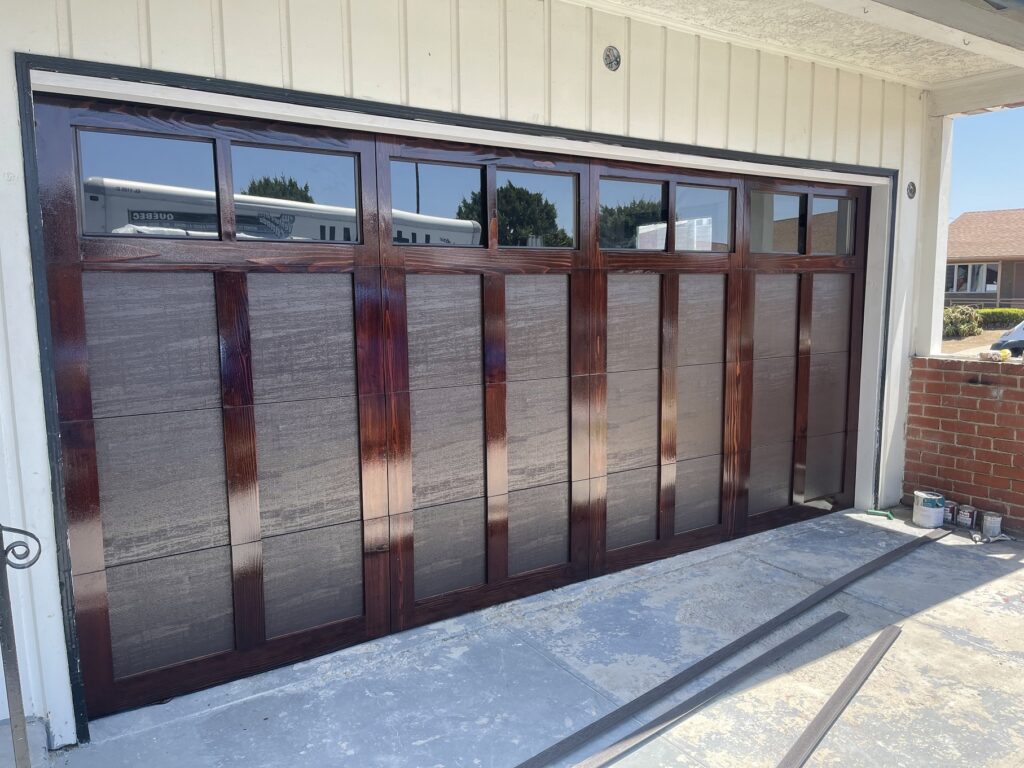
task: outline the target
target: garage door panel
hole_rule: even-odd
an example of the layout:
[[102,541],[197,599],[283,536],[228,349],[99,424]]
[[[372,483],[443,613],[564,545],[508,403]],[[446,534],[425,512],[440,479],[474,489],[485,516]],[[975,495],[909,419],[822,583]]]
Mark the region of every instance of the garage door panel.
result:
[[720,363],[679,367],[677,371],[677,443],[676,454],[679,459],[687,459],[721,453],[723,436],[724,366]]
[[255,274],[248,275],[248,289],[253,387],[253,396],[256,403],[355,395],[356,381],[352,276],[348,274]]
[[655,465],[658,461],[659,397],[659,372],[655,370],[611,373],[607,377],[607,466],[609,472]]
[[409,386],[411,390],[482,383],[482,339],[481,282],[478,276],[454,276],[408,275],[405,280],[408,324]]
[[481,584],[486,580],[486,507],[484,499],[480,498],[416,510],[413,514],[414,548],[415,596],[417,600]]
[[118,678],[233,649],[234,641],[230,547],[219,547],[110,568],[106,570],[114,675]]
[[657,535],[658,485],[658,467],[640,469],[609,474],[607,478],[606,519],[606,535],[607,549],[610,550],[654,540]]
[[792,442],[755,447],[750,453],[750,473],[748,487],[748,515],[755,515],[786,507],[792,502],[791,490],[793,447]]
[[229,542],[228,515],[221,413],[219,409],[103,419],[95,420],[97,470],[103,522],[105,562],[108,566],[223,545]]
[[357,398],[349,397],[265,404],[254,406],[257,440],[259,494],[262,531],[267,536],[356,520],[361,517],[359,436],[358,431]]
[[95,272],[82,275],[86,335],[93,417],[101,417],[218,407],[220,403],[220,381],[217,319],[212,274],[118,273]]
[[796,354],[799,276],[789,274],[760,274],[756,276],[755,287],[753,355],[755,359],[760,358],[791,356]]
[[722,275],[684,275],[679,276],[678,333],[677,362],[680,366],[723,362],[725,353],[725,325],[726,277]]
[[722,463],[722,455],[712,455],[678,462],[676,466],[676,478],[674,532],[678,534],[720,523]]
[[266,636],[274,637],[361,615],[363,611],[363,591],[362,568],[363,539],[361,522],[353,522],[265,538],[263,542],[264,589]]
[[757,447],[792,440],[794,435],[797,362],[795,357],[779,357],[753,360],[753,388],[751,434],[752,446]]
[[509,574],[515,575],[548,566],[558,565],[567,562],[569,547],[569,483],[559,483],[510,492],[508,501]]
[[808,437],[834,433],[843,431],[846,423],[847,409],[848,355],[844,352],[825,354],[811,354],[810,359],[807,431]]
[[569,304],[568,277],[560,275],[511,275],[506,280],[506,376],[508,381],[563,377],[569,373]]
[[483,392],[480,386],[420,390],[411,393],[412,492],[414,508],[484,496],[484,461]]
[[507,386],[507,401],[508,486],[512,490],[534,486],[567,481],[569,476],[568,452],[569,448],[569,385],[567,377],[544,380],[509,382]]
[[811,335],[811,351],[815,354],[847,351],[849,347],[853,279],[850,275],[840,274],[820,274],[814,276],[812,296]]
[[843,490],[843,476],[845,464],[845,455],[846,433],[809,437],[807,443],[807,461],[805,498],[810,501],[839,493]]
[[613,274],[608,276],[607,321],[607,368],[609,372],[655,369],[659,367],[660,315],[660,277],[656,275],[631,275]]

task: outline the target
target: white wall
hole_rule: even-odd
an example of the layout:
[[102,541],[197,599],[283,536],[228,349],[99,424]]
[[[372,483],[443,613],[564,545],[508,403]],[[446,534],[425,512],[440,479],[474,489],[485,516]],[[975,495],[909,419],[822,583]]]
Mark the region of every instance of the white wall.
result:
[[[0,1],[0,244],[0,475],[6,520],[23,523],[44,537],[47,554],[31,572],[14,575],[21,648],[29,712],[50,718],[55,744],[73,740],[55,562],[52,517],[29,258],[13,60],[16,50],[160,69],[550,125],[787,156],[901,169],[901,185],[920,180],[924,109],[923,93],[910,87],[617,16],[560,0],[52,0],[48,2]],[[894,339],[898,341],[890,368],[896,399],[907,374],[913,280],[894,292]],[[895,258],[903,281],[915,271],[919,203],[900,195]],[[890,410],[888,455],[891,466],[902,465],[902,413]],[[601,53],[609,43],[621,49],[624,65],[614,74],[602,66]],[[883,502],[899,499],[897,483],[885,490]]]

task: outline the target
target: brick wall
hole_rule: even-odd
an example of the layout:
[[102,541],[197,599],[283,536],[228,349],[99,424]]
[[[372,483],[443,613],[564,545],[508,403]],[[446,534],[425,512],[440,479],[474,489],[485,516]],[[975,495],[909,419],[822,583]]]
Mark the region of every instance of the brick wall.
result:
[[907,432],[907,447],[903,489],[906,501],[911,502],[914,490],[930,490],[942,493],[949,499],[1006,515],[1003,528],[1024,532],[1024,364],[987,362],[941,358],[914,358],[912,367]]

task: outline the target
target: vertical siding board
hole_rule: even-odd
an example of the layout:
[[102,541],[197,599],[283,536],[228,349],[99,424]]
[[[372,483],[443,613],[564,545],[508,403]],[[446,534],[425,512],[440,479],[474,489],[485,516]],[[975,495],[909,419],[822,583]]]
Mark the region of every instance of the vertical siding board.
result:
[[758,54],[754,49],[733,45],[731,49],[731,56],[729,76],[728,133],[728,148],[741,151],[754,151],[756,146],[757,91],[756,87],[758,75]]
[[665,70],[663,28],[640,22],[634,21],[630,23],[628,59],[630,63],[629,76],[629,90],[628,133],[633,136],[655,139],[660,139],[663,122],[662,115],[664,94],[663,79]]
[[881,141],[883,98],[883,81],[864,76],[862,80],[862,95],[860,119],[860,135],[859,162],[864,165],[877,166],[881,163]]
[[225,78],[275,86],[285,86],[281,32],[280,6],[278,0],[222,0]]
[[823,65],[813,64],[813,71],[810,158],[830,161],[834,159],[837,103],[837,84],[838,74],[837,69]]
[[881,161],[882,167],[893,168],[898,168],[902,158],[904,111],[904,90],[901,85],[888,82],[884,82]]
[[810,148],[810,132],[812,113],[812,64],[788,58],[787,65],[786,108],[784,153],[788,156],[805,158],[809,156]]
[[835,162],[857,163],[860,132],[860,111],[861,89],[859,75],[839,70],[837,92],[837,107],[835,149]]
[[586,19],[587,11],[583,7],[556,0],[551,4],[551,70],[550,74],[551,112],[551,124],[584,130],[587,126],[587,67],[589,59],[589,40],[587,36]]
[[500,11],[498,0],[459,0],[459,65],[458,78],[460,93],[460,108],[462,112],[493,117],[500,117],[499,19]]
[[[203,21],[212,18],[212,0],[149,0],[149,30],[152,68],[205,76],[215,76],[215,57],[212,28]],[[189,44],[183,44],[181,18],[197,20],[188,37]]]
[[402,95],[402,79],[400,47],[399,0],[375,0],[371,2],[361,2],[357,1],[351,3],[350,10],[351,19],[353,96],[380,101],[400,103]]
[[336,95],[346,95],[346,73],[344,35],[344,22],[342,16],[342,4],[336,0],[305,0],[301,3],[288,3],[288,24],[292,88]]
[[119,64],[138,66],[142,64],[140,45],[138,5],[137,0],[108,0],[98,3],[87,0],[69,0],[69,9],[72,49],[76,58]]
[[665,118],[664,135],[666,140],[691,144],[695,142],[695,131],[697,111],[697,57],[698,39],[693,35],[674,30],[668,30],[666,38],[665,109]]
[[545,69],[545,42],[543,36],[545,9],[543,0],[512,0],[506,4],[506,73],[508,94],[507,119],[535,123],[546,123],[546,112],[545,81],[547,77]]
[[591,129],[597,132],[623,134],[625,129],[626,84],[631,65],[627,57],[623,57],[622,64],[617,71],[611,71],[603,64],[603,52],[606,46],[614,45],[621,51],[626,50],[626,22],[624,18],[594,11],[592,15],[592,42],[589,65],[591,74]]
[[758,94],[757,135],[756,148],[759,153],[781,155],[784,148],[786,78],[786,61],[783,57],[761,51],[759,67]]
[[451,5],[449,0],[417,0],[406,3],[407,49],[409,102],[412,106],[445,110],[453,110],[452,75],[452,48]]
[[729,44],[702,38],[699,52],[697,143],[702,146],[725,147],[728,120],[729,86]]

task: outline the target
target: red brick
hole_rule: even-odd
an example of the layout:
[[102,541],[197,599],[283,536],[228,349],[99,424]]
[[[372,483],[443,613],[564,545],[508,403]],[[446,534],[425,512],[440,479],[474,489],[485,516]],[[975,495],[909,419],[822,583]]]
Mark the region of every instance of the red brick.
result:
[[1014,440],[1016,435],[1015,429],[1010,426],[1002,426],[998,425],[978,425],[976,428],[978,436],[983,437],[990,437],[996,439]]
[[990,449],[992,446],[992,441],[990,437],[961,434],[955,436],[956,444],[973,448]]
[[[915,461],[916,460],[927,465],[939,467],[955,467],[957,458],[956,456],[946,453],[939,453],[927,451],[916,451]],[[969,449],[968,457],[973,457],[976,453],[973,449]],[[996,454],[1001,456],[1003,454]]]
[[981,410],[974,410],[960,409],[958,418],[962,421],[979,424],[992,425],[996,423],[996,414],[992,412]]
[[959,418],[959,414],[957,410],[952,408],[945,408],[938,405],[924,405],[923,415],[930,418],[941,419],[950,419],[955,420]]
[[983,475],[990,475],[992,470],[992,465],[988,463],[969,459],[958,459],[956,463],[957,470],[961,470],[974,473],[979,473]]
[[928,368],[933,370],[954,371],[960,372],[964,370],[965,366],[965,362],[960,359],[938,358],[930,358]]

